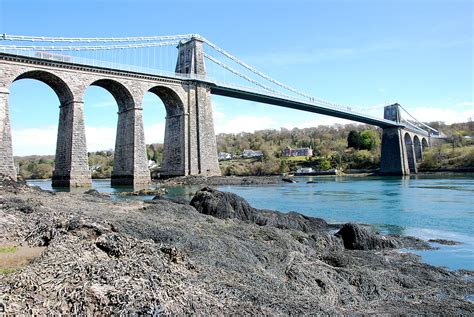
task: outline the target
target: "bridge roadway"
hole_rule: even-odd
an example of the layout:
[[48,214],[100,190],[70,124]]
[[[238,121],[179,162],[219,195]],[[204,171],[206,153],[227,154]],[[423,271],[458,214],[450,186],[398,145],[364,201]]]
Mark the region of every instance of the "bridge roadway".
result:
[[378,126],[382,128],[395,127],[404,128],[405,125],[390,120],[382,119],[366,115],[341,108],[330,106],[326,106],[315,103],[306,102],[302,100],[295,99],[264,92],[256,91],[244,88],[238,88],[218,83],[211,84],[211,94],[224,96],[252,101],[300,110],[349,120],[368,124]]
[[154,79],[171,79],[185,81],[191,81],[204,83],[210,86],[211,94],[252,101],[321,114],[367,124],[378,126],[382,128],[394,127],[405,128],[405,125],[389,120],[374,117],[352,111],[343,107],[338,107],[316,103],[309,102],[303,99],[297,99],[290,96],[275,94],[261,90],[252,89],[247,87],[240,87],[221,83],[205,76],[192,74],[184,74],[174,73],[136,67],[125,69],[119,68],[127,65],[116,64],[117,68],[113,68],[101,66],[94,66],[75,63],[44,59],[30,56],[17,55],[0,52],[0,60],[7,59],[19,59],[27,62],[51,67],[66,68],[81,70],[85,68],[92,72],[121,74],[127,77],[132,77]]

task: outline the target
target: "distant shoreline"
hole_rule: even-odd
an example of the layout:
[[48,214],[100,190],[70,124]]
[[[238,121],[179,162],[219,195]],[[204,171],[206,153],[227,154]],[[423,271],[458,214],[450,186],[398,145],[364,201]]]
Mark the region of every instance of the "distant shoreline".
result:
[[[292,177],[294,176],[278,175],[255,175],[241,176],[233,175],[231,176],[213,176],[209,177],[203,176],[181,176],[165,179],[152,179],[152,183],[167,184],[172,183],[181,184],[190,182],[194,184],[199,183],[205,179],[210,182],[204,183],[210,185],[220,185],[259,184],[270,184],[280,182],[283,177]],[[459,174],[463,173],[470,174],[474,173],[474,167],[465,167],[467,168],[445,169],[434,169],[422,170],[415,174],[411,174],[408,176],[441,174]],[[379,176],[376,170],[359,170],[356,172],[344,172],[334,175],[305,175],[299,174],[294,177],[303,177],[308,176],[316,177],[327,176],[350,177],[358,177]],[[51,178],[27,178],[23,181],[51,181]],[[94,180],[110,180],[110,178],[91,178]]]

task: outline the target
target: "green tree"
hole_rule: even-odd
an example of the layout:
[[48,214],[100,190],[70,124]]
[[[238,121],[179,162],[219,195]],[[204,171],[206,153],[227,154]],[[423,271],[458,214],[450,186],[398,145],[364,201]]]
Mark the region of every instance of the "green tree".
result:
[[320,168],[325,171],[331,169],[331,164],[330,160],[326,159],[321,162],[321,166]]
[[38,164],[33,172],[33,177],[42,179],[49,178],[53,175],[52,174],[53,169],[51,165],[44,163],[40,164]]
[[380,137],[376,130],[366,130],[360,133],[360,149],[365,150],[372,150],[380,146]]
[[357,150],[360,148],[360,136],[359,132],[355,131],[356,130],[351,130],[347,138],[347,144],[348,148],[352,148],[351,147]]
[[25,169],[31,173],[33,173],[33,172],[36,168],[38,164],[36,161],[30,161]]
[[279,169],[279,173],[281,173],[281,174],[289,172],[289,170],[288,165],[286,160],[281,160],[280,163]]

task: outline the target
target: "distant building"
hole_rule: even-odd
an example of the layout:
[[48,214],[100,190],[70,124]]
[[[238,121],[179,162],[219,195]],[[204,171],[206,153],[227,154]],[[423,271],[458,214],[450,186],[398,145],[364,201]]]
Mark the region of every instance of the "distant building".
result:
[[294,157],[299,156],[312,157],[313,155],[313,151],[312,149],[308,147],[302,148],[295,148],[293,149],[289,147],[286,147],[286,148],[282,150],[282,156],[287,157]]
[[218,160],[231,160],[233,158],[232,154],[225,152],[219,152],[218,155]]
[[262,155],[264,154],[260,151],[256,151],[248,149],[245,149],[242,154],[242,158],[256,158],[264,156]]
[[301,174],[308,174],[316,172],[311,168],[299,168],[296,173]]

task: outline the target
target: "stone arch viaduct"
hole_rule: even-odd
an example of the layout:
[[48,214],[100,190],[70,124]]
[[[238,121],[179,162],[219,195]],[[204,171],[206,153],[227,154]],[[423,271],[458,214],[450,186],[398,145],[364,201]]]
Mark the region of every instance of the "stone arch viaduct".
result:
[[166,109],[164,151],[161,175],[168,176],[195,175],[220,175],[216,147],[211,100],[211,93],[219,95],[249,100],[328,115],[379,126],[383,129],[381,164],[381,173],[389,175],[405,175],[417,172],[417,162],[423,159],[423,149],[431,145],[430,134],[420,130],[411,130],[400,123],[400,112],[398,103],[384,108],[384,119],[379,119],[348,111],[322,107],[280,97],[213,83],[197,79],[206,75],[202,40],[195,38],[178,45],[179,52],[175,72],[181,76],[161,76],[94,66],[90,66],[24,56],[0,53],[0,173],[16,178],[16,172],[13,160],[11,131],[8,106],[9,88],[14,81],[27,78],[39,80],[51,87],[59,98],[59,118],[53,186],[68,187],[86,186],[92,184],[88,163],[83,106],[84,93],[89,86],[100,86],[112,94],[118,105],[118,114],[112,185],[145,185],[150,182],[142,117],[142,101],[145,93],[150,91],[162,99]]
[[[201,82],[126,72],[109,69],[68,64],[12,55],[4,55],[0,60],[0,148],[0,173],[16,178],[12,152],[12,144],[8,105],[9,87],[14,81],[26,78],[38,80],[50,86],[59,98],[59,119],[53,186],[88,186],[91,182],[88,164],[83,107],[83,96],[88,86],[100,86],[112,94],[118,104],[118,115],[112,185],[138,185],[150,183],[142,116],[142,100],[146,92],[154,93],[162,100],[166,110],[164,153],[162,168],[162,175],[176,176],[181,175],[220,175],[217,156],[209,86]],[[198,65],[193,64],[193,69],[186,65],[187,72],[199,72]],[[195,44],[185,50],[195,54]],[[178,63],[177,68],[182,66]]]

